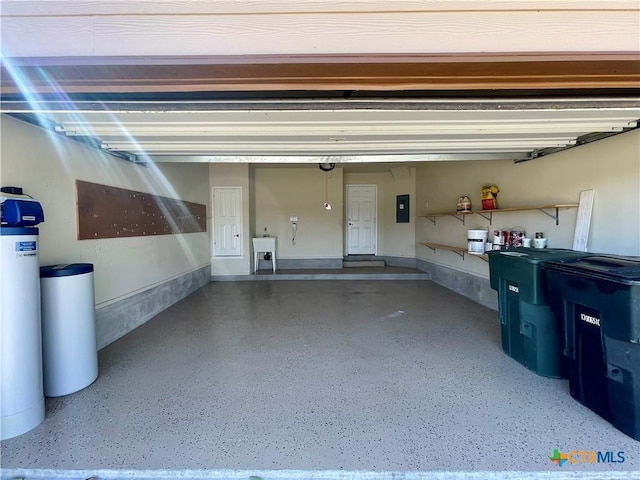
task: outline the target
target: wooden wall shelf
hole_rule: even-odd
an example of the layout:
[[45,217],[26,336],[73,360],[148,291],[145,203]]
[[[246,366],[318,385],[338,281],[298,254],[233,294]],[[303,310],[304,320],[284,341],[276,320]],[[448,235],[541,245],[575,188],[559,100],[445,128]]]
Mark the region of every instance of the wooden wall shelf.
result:
[[464,259],[466,255],[472,256],[488,262],[488,255],[484,254],[473,254],[468,252],[467,248],[435,243],[427,242],[429,243],[421,243],[419,244],[425,246],[430,249],[435,253],[439,249],[451,251],[456,254],[460,256]]
[[[554,219],[557,225],[559,225],[559,209],[575,208],[579,207],[577,203],[571,203],[569,204],[560,204],[537,206],[515,207],[511,207],[488,210],[479,210],[467,212],[445,212],[421,215],[420,217],[425,218],[430,221],[435,225],[436,223],[436,218],[440,216],[452,216],[465,224],[465,217],[468,215],[477,214],[488,220],[491,226],[494,213],[512,212],[521,211],[530,211],[537,210]],[[549,211],[556,212],[551,214]]]
[[[466,216],[470,215],[477,214],[488,220],[491,225],[494,213],[502,213],[524,211],[532,211],[537,210],[554,219],[557,225],[559,225],[559,209],[576,208],[580,205],[576,203],[569,203],[567,204],[558,204],[537,206],[515,207],[511,207],[488,210],[478,210],[466,212],[444,212],[421,215],[418,217],[425,218],[430,221],[435,225],[437,217],[447,216],[451,216],[459,220],[464,226]],[[488,262],[488,254],[472,254],[468,252],[467,248],[429,242],[418,243],[428,248],[435,253],[438,249],[450,251],[460,256],[464,259],[466,255],[472,256]]]

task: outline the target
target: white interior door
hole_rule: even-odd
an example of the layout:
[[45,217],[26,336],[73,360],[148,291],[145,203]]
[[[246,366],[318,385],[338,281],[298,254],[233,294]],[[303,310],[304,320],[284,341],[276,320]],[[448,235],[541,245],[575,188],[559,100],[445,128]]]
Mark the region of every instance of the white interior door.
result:
[[347,185],[347,255],[362,254],[369,254],[371,255],[376,253],[376,244],[377,226],[376,222],[377,214],[376,210],[377,206],[377,185]]
[[212,200],[213,210],[213,256],[242,256],[242,223],[242,187],[214,187]]

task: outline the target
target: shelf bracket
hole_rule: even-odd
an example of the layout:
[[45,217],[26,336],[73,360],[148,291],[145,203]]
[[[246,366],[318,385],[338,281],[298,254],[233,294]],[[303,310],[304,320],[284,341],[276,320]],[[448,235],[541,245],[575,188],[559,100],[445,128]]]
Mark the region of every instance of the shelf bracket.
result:
[[449,250],[456,254],[460,256],[464,260],[465,255],[465,251]]
[[436,252],[436,248],[432,246],[427,244],[422,244],[431,250],[435,253]]
[[457,219],[462,222],[463,225],[465,225],[465,215],[451,214],[451,216]]
[[551,218],[555,220],[556,225],[559,225],[559,208],[557,207],[555,207],[555,215],[552,214],[548,212],[544,209],[538,209],[538,210]]
[[434,216],[425,215],[424,218],[425,218],[431,222],[435,225],[436,223],[436,217]]
[[476,213],[487,220],[488,220],[490,225],[492,225],[492,220],[493,212],[490,212],[487,214],[483,212],[474,212]]

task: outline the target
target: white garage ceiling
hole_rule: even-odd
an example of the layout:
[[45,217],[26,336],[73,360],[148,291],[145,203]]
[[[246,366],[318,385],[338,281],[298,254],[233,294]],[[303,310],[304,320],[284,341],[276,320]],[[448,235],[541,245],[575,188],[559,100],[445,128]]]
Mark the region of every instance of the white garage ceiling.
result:
[[[133,161],[317,162],[319,157],[331,157],[340,162],[367,162],[488,159],[525,160],[635,127],[640,116],[638,92],[638,3],[630,1],[543,0],[531,8],[531,1],[414,0],[387,2],[380,0],[334,1],[194,1],[130,2],[118,0],[73,1],[1,0],[2,45],[0,92],[2,112],[15,114],[64,135]],[[387,98],[381,93],[426,92],[426,98]],[[246,92],[286,94],[241,100]],[[220,92],[239,93],[235,100],[220,102]],[[321,100],[319,92],[333,92],[339,96]],[[374,92],[366,100],[354,98],[362,92]],[[181,93],[190,94],[189,101],[176,101]],[[129,101],[111,101],[120,94]],[[291,94],[298,92],[305,97],[294,100]],[[140,101],[158,93],[153,102]]]
[[6,104],[1,108],[4,113],[19,113],[38,117],[57,133],[81,140],[91,139],[91,143],[109,152],[124,152],[137,160],[202,162],[241,161],[255,163],[317,162],[319,157],[335,157],[338,162],[371,162],[488,159],[526,160],[547,152],[636,127],[640,114],[640,100],[635,98],[614,100],[499,100],[397,100],[299,100],[232,102],[145,102],[112,103],[80,102],[45,106]]

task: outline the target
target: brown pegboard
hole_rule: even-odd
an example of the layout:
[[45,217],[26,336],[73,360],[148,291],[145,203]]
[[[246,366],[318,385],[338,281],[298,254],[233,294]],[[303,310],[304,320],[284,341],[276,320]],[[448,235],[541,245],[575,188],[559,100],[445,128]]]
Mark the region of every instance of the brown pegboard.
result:
[[159,235],[206,232],[206,205],[193,203],[151,194],[76,180],[77,202],[78,240]]

